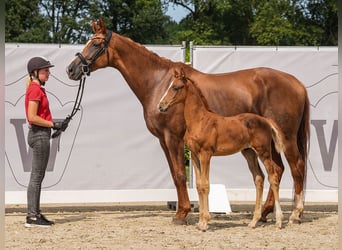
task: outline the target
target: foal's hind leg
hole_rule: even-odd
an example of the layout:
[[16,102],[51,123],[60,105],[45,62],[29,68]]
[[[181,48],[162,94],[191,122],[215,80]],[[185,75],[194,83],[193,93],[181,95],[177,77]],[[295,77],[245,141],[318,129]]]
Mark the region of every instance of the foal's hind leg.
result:
[[279,189],[279,178],[277,173],[276,170],[278,167],[275,163],[271,158],[270,155],[271,152],[267,153],[264,153],[260,155],[259,153],[260,158],[264,164],[268,174],[268,178],[270,185],[270,189],[272,190],[275,202],[276,226],[277,229],[281,229],[282,225],[283,214],[280,206]]
[[282,228],[282,224],[283,214],[280,206],[279,189],[279,178],[276,171],[275,170],[277,167],[275,163],[271,160],[268,160],[269,167],[266,167],[267,169],[270,168],[268,171],[268,177],[274,197],[275,203],[276,224],[276,228],[280,229]]
[[[274,210],[275,200],[274,193],[270,187],[266,200],[263,207],[262,215],[261,220],[264,222],[268,221],[267,220],[267,218],[266,218],[268,214],[273,212]],[[274,146],[274,144],[272,141],[272,159],[276,164],[274,171],[277,173],[278,178],[278,182],[280,183],[284,170],[284,166],[282,161],[281,156],[276,150]]]
[[[249,169],[253,176],[254,183],[256,188],[256,201],[255,208],[252,221],[249,223],[248,227],[251,228],[255,228],[258,221],[260,220],[261,216],[262,201],[264,182],[264,175],[258,163],[256,164],[248,164]],[[245,149],[242,153],[246,158],[249,157],[248,152],[247,153]]]
[[295,195],[294,200],[295,204],[294,209],[289,219],[289,223],[302,223],[300,218],[303,212],[304,208],[304,193],[303,195],[305,180],[305,165],[302,159],[296,144],[295,142],[290,145],[286,145],[286,150],[284,153],[287,160],[290,166],[291,172],[294,182]]

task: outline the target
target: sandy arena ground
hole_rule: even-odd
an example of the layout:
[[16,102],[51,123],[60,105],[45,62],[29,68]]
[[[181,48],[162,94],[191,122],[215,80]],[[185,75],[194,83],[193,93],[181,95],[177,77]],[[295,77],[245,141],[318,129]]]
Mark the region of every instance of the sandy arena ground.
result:
[[275,230],[273,215],[269,215],[269,221],[265,224],[259,224],[256,229],[249,229],[247,226],[252,217],[252,212],[254,208],[252,203],[231,203],[232,213],[228,215],[224,214],[212,214],[212,219],[209,224],[209,229],[206,233],[198,231],[195,226],[198,219],[198,212],[191,212],[188,216],[188,225],[181,226],[170,223],[175,212],[167,208],[167,203],[151,203],[147,204],[133,203],[112,203],[108,204],[69,204],[45,205],[42,209],[47,218],[55,221],[55,225],[50,228],[32,228],[28,229],[24,227],[25,213],[25,206],[6,206],[5,226],[6,236],[6,249],[90,249],[137,249],[141,250],[166,249],[250,249],[311,249],[338,249],[338,240],[337,223],[338,219],[337,204],[306,203],[302,224],[298,225],[287,225],[288,220],[292,207],[291,203],[281,204],[284,212],[283,229],[278,231]]

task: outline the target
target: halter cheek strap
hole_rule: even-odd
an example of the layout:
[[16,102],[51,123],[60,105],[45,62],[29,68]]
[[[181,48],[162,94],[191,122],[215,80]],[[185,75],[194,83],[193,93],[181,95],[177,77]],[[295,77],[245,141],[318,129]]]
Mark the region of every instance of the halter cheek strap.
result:
[[[108,30],[105,38],[104,39],[104,45],[99,48],[94,56],[89,63],[87,61],[84,57],[80,52],[76,53],[76,57],[77,55],[81,61],[82,65],[82,70],[83,74],[89,76],[90,74],[90,67],[103,52],[106,51],[108,64],[109,66],[109,54],[107,49],[108,47],[109,42],[112,36],[112,32]],[[94,38],[98,38],[100,37],[96,37]]]

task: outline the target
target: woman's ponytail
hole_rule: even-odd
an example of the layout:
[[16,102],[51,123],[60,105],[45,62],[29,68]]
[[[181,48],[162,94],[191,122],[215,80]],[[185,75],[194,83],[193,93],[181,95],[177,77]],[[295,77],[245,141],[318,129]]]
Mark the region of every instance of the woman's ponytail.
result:
[[32,80],[31,76],[29,74],[26,79],[26,90],[27,90]]

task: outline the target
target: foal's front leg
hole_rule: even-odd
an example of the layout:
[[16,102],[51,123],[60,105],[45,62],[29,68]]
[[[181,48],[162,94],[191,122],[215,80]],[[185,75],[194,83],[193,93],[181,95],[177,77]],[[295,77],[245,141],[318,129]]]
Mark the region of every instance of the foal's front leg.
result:
[[204,232],[208,229],[208,223],[210,219],[209,206],[208,198],[210,185],[209,184],[209,167],[210,156],[206,155],[200,155],[199,160],[195,166],[196,181],[197,189],[199,197],[199,213],[200,211],[199,221],[197,225],[198,229]]

